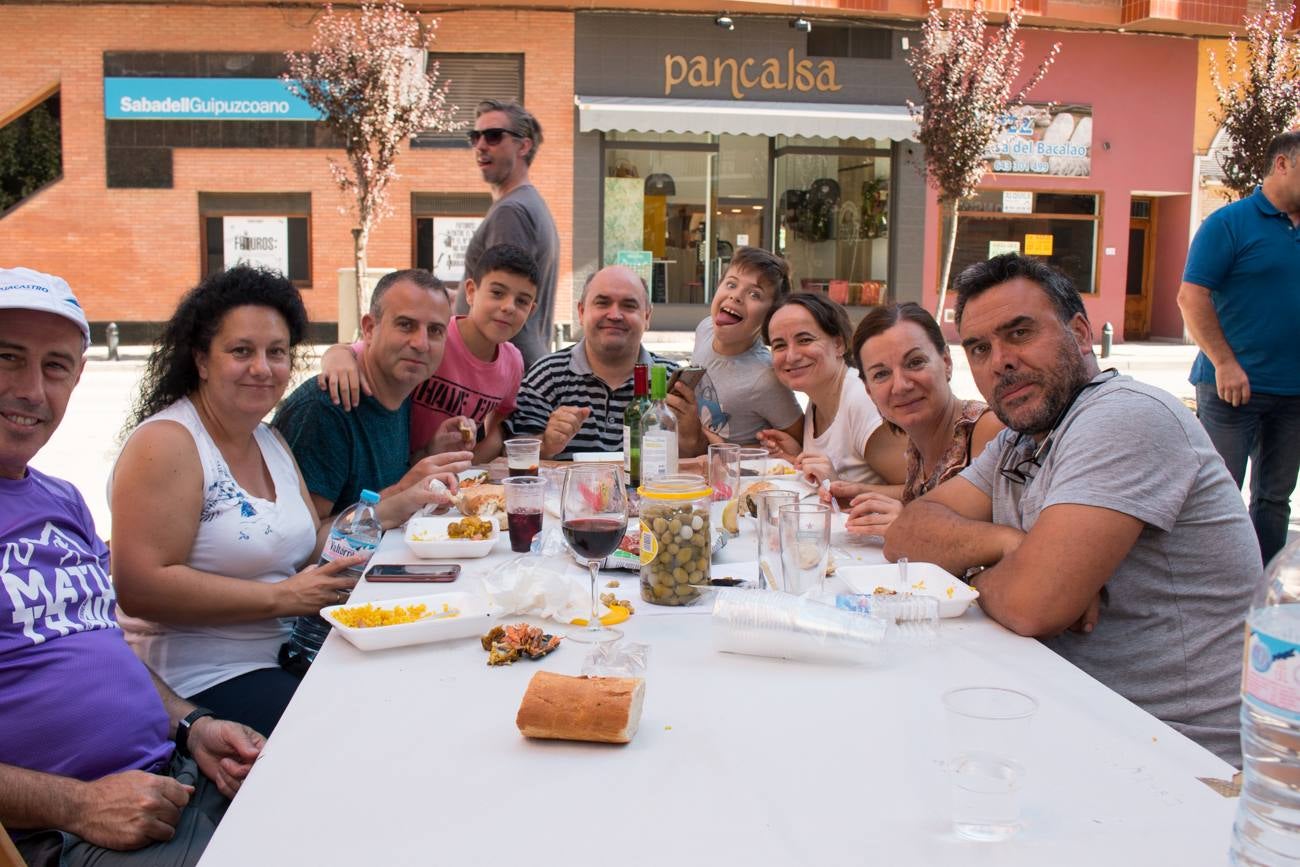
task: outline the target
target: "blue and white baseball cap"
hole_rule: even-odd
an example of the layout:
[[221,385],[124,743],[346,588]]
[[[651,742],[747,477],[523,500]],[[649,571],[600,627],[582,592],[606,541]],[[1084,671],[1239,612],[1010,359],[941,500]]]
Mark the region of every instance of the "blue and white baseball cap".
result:
[[68,283],[61,278],[26,268],[0,269],[0,309],[24,309],[52,313],[63,317],[77,325],[83,336],[83,349],[90,345],[90,334],[88,322],[84,312]]

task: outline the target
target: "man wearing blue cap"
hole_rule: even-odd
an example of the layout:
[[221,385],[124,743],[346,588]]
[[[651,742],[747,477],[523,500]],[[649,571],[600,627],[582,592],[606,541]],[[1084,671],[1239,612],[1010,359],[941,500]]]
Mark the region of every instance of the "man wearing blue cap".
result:
[[175,695],[133,655],[118,625],[107,548],[97,535],[84,499],[72,485],[28,466],[58,427],[83,368],[90,333],[84,313],[65,280],[25,268],[0,269],[0,733],[0,819],[29,865],[62,864],[188,865],[196,862],[227,806],[261,750],[264,738],[245,726],[223,720]]

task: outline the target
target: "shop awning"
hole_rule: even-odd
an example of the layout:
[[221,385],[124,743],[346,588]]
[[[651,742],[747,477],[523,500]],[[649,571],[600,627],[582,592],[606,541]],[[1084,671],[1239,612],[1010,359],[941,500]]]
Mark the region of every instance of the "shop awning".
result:
[[578,108],[581,131],[617,131],[806,136],[903,140],[916,138],[916,125],[905,106],[824,104],[690,99],[577,96],[574,101]]

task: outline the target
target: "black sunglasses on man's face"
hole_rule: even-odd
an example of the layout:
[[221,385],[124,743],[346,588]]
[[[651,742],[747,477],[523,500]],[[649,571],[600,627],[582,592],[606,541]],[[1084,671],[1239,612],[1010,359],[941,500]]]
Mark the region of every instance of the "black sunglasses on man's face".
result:
[[488,128],[481,130],[470,130],[467,134],[470,144],[475,146],[481,138],[490,146],[495,146],[500,144],[506,134],[522,140],[523,136],[513,130],[504,128]]

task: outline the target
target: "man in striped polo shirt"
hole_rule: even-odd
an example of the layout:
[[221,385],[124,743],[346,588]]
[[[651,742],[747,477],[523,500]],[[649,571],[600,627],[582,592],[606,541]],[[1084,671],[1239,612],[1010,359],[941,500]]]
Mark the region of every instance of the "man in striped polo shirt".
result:
[[666,365],[671,371],[677,365],[642,348],[641,339],[651,319],[649,294],[645,283],[635,272],[623,266],[608,266],[591,276],[577,305],[584,338],[572,347],[542,357],[527,371],[520,387],[516,409],[506,423],[512,436],[541,436],[541,458],[567,460],[576,452],[619,452],[622,448],[623,414],[633,395],[633,369],[637,363]]

